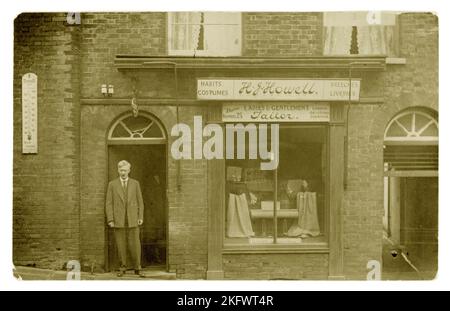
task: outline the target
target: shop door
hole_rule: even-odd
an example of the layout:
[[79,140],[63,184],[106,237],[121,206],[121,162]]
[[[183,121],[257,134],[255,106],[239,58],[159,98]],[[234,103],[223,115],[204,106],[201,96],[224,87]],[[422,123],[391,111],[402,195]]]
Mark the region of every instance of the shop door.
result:
[[[131,168],[130,177],[139,181],[143,197],[144,205],[144,223],[140,230],[140,234],[142,251],[141,263],[143,268],[147,267],[159,267],[164,270],[166,264],[167,234],[166,230],[167,226],[166,185],[166,145],[156,144],[151,144],[147,145],[109,145],[108,150],[109,161],[108,178],[109,181],[118,178],[117,163],[122,160],[126,160],[131,163]],[[113,233],[113,229],[108,229],[108,248],[109,270],[112,271],[118,269],[118,264],[117,251]],[[129,259],[127,263],[132,263]]]

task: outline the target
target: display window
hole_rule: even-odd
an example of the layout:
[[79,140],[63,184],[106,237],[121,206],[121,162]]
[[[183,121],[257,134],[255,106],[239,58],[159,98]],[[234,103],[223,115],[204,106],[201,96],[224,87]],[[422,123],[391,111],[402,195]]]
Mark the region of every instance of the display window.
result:
[[[328,159],[328,127],[324,125],[314,125],[280,124],[279,129],[279,164],[277,170],[260,170],[260,159],[229,159],[225,161],[226,178],[225,197],[225,234],[224,244],[234,246],[238,245],[291,244],[318,244],[323,245],[327,243],[327,225],[328,205],[327,201]],[[246,140],[246,152],[248,156],[249,147],[248,140]]]

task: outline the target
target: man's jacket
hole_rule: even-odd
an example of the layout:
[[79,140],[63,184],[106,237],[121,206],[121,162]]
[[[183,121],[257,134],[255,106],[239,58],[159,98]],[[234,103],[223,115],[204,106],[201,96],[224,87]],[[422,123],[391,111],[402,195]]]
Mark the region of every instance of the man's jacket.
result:
[[[107,191],[106,204],[106,212],[107,222],[114,222],[114,227],[121,228],[125,227],[125,212],[127,215],[128,227],[138,227],[138,219],[143,220],[144,205],[139,182],[131,178],[128,178],[127,187],[127,193],[126,195],[120,179],[120,177],[109,182]],[[125,198],[127,199],[125,203]]]

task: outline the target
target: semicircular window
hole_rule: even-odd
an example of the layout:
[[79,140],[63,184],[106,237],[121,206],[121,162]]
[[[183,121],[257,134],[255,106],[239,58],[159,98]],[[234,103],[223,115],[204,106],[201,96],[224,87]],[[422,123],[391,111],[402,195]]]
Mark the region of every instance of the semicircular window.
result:
[[386,129],[384,141],[392,144],[404,142],[410,142],[408,143],[419,142],[425,143],[427,142],[432,143],[438,141],[438,123],[435,118],[428,113],[420,110],[411,110],[401,113],[391,120]]
[[109,131],[108,139],[114,141],[132,140],[155,141],[161,141],[166,139],[163,129],[160,123],[156,120],[150,117],[141,114],[135,118],[133,115],[127,115],[117,120],[111,128],[110,133]]
[[430,111],[416,107],[400,113],[390,121],[385,131],[384,144],[384,155],[385,171],[398,171],[417,170],[438,171],[438,127],[437,116]]

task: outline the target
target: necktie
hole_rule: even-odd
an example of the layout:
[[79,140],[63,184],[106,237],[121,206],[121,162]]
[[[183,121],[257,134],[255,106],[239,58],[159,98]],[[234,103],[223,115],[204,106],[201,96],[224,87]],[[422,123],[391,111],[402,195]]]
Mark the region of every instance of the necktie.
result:
[[124,203],[125,211],[125,227],[128,227],[128,222],[127,205],[127,182],[126,180],[122,180],[122,185],[124,193],[124,199],[125,205]]
[[127,183],[126,181],[122,181],[122,186],[123,188],[125,201],[127,201]]

